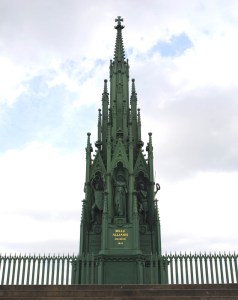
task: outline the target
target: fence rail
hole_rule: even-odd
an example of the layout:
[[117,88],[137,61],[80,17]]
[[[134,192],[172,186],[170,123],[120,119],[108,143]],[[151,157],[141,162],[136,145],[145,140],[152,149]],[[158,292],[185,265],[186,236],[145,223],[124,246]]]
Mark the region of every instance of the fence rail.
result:
[[[150,259],[152,268],[151,272],[161,273],[161,282],[169,284],[208,284],[231,283],[238,283],[238,254],[166,254],[161,256],[156,255],[152,255]],[[72,255],[64,256],[14,256],[0,256],[0,285],[65,285],[77,283],[76,277],[79,276],[79,268],[80,262],[85,260],[86,257]],[[97,256],[94,256],[92,265],[97,264]]]

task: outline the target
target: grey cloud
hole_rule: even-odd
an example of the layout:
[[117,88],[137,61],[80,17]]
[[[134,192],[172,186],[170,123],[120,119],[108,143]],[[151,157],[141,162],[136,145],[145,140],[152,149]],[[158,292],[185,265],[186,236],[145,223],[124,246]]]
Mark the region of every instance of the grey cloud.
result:
[[[153,128],[148,129],[153,132],[156,161],[158,159],[161,172],[167,176],[176,178],[185,176],[186,177],[200,171],[238,171],[238,142],[236,138],[238,135],[238,103],[236,97],[238,91],[237,87],[227,89],[207,87],[203,87],[196,90],[182,94],[178,96],[172,91],[168,96],[163,105],[161,105],[160,99],[160,90],[153,94],[155,101],[152,100],[152,91],[146,95],[147,99],[143,99],[139,100],[142,107],[142,124],[143,122],[143,116],[151,120],[154,124]],[[148,97],[151,103],[148,105]]]
[[42,210],[31,210],[27,209],[23,210],[19,210],[16,212],[22,216],[20,217],[33,219],[36,221],[46,222],[49,221],[56,221],[54,222],[60,221],[64,222],[71,221],[75,221],[79,223],[80,221],[81,212],[80,211],[81,207],[81,203],[79,203],[78,208],[72,206],[72,210],[68,210],[64,209],[65,210],[60,210],[56,207],[54,211],[48,209]]
[[19,253],[19,251],[22,255],[26,254],[27,255],[39,254],[43,255],[44,254],[48,255],[48,254],[52,255],[73,254],[78,254],[79,244],[79,240],[75,239],[76,240],[71,240],[61,239],[63,240],[55,239],[51,239],[53,240],[49,240],[40,242],[31,242],[13,243],[15,242],[9,243],[2,243],[1,246],[5,248],[7,253],[12,253],[10,254]]
[[192,95],[187,95],[177,101],[171,102],[163,109],[159,113],[158,129],[161,121],[167,123],[163,126],[168,128],[168,132],[167,139],[163,145],[161,145],[158,154],[162,159],[166,156],[167,160],[171,161],[171,169],[177,169],[178,174],[194,171],[238,171],[238,143],[236,138],[238,131],[238,120],[237,115],[238,109],[238,105],[236,97],[237,91],[237,87],[228,91],[221,90],[207,89],[205,96],[202,90],[194,91]]
[[[45,0],[1,0],[0,5],[0,43],[2,51],[20,61],[27,61],[40,58],[44,60],[49,55],[54,57],[61,56],[66,56],[72,59],[81,56],[89,57],[92,52],[94,58],[98,53],[100,48],[103,54],[111,53],[110,46],[115,34],[113,27],[115,17],[120,14],[124,17],[127,28],[124,35],[128,37],[125,41],[126,48],[134,46],[134,42],[145,39],[145,42],[156,42],[164,29],[168,32],[173,31],[178,34],[177,23],[178,21],[180,33],[186,28],[200,26],[206,27],[210,22],[210,17],[213,7],[201,5],[201,1],[192,1],[182,0],[178,5],[176,1],[151,1],[149,10],[143,1],[114,1],[106,0],[100,3],[96,0],[92,0],[87,2],[74,0],[53,0],[49,1]],[[213,19],[220,18],[223,6],[225,6],[227,11],[232,11],[233,3],[217,5],[216,18],[213,14]],[[145,38],[149,36],[154,36],[150,41]],[[194,21],[194,15],[196,22],[190,22],[192,17]],[[203,18],[201,23],[201,13]],[[191,12],[188,16],[187,11]],[[134,38],[135,34],[138,38]]]
[[15,60],[22,60],[27,61],[37,59],[43,59],[49,55],[56,57],[61,56],[75,57],[88,54],[87,49],[90,49],[88,45],[93,39],[91,35],[95,33],[98,24],[104,21],[100,18],[91,22],[91,14],[95,15],[97,6],[96,2],[91,5],[85,5],[83,1],[68,0],[70,1],[60,0],[45,1],[40,0],[4,1],[0,1],[0,30],[1,42],[3,49],[8,55],[13,56]]
[[170,252],[174,253],[179,250],[182,253],[193,253],[198,252],[205,253],[217,253],[222,252],[220,253],[227,252],[225,253],[233,252],[237,251],[238,242],[236,237],[230,237],[222,236],[216,237],[210,236],[208,237],[204,231],[204,236],[201,236],[202,232],[201,231],[199,236],[195,236],[188,232],[185,234],[181,233],[176,235],[177,234],[171,234],[167,235],[164,232],[164,237],[162,234],[162,240],[163,250],[162,248],[163,253]]

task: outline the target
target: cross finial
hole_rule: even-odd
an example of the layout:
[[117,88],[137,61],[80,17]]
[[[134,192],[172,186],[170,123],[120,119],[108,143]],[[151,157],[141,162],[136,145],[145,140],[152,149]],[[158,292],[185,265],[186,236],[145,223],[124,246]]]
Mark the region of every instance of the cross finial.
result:
[[125,26],[121,25],[121,22],[123,22],[123,18],[120,17],[122,16],[118,16],[115,20],[116,23],[117,21],[117,26],[115,26],[115,29],[123,29],[124,27]]
[[122,16],[118,16],[115,20],[115,22],[118,22],[118,25],[121,25],[121,22],[123,22],[123,18],[120,17]]

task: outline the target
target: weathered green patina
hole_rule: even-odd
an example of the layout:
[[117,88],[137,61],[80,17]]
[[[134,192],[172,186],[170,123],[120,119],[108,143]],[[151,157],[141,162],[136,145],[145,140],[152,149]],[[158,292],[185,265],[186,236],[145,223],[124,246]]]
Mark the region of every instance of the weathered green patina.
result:
[[[149,132],[149,140],[145,149],[148,155],[144,155],[144,144],[141,138],[141,122],[140,111],[137,107],[137,96],[134,79],[132,79],[130,97],[129,93],[129,64],[125,57],[122,34],[123,27],[122,20],[119,16],[116,20],[117,24],[115,28],[117,32],[114,57],[110,64],[110,81],[109,94],[106,79],[104,83],[104,88],[102,96],[102,110],[99,108],[98,123],[98,137],[96,143],[96,156],[92,158],[93,150],[90,139],[90,133],[88,133],[86,152],[86,168],[85,199],[83,203],[80,239],[80,255],[95,255],[90,267],[94,271],[93,282],[102,284],[111,283],[150,283],[147,278],[151,278],[151,263],[147,255],[161,255],[161,246],[160,225],[158,213],[157,202],[155,195],[159,188],[154,181],[152,134]],[[86,268],[82,259],[79,268],[79,283],[88,283]],[[160,282],[161,271],[157,265],[153,271],[154,277],[153,282]]]

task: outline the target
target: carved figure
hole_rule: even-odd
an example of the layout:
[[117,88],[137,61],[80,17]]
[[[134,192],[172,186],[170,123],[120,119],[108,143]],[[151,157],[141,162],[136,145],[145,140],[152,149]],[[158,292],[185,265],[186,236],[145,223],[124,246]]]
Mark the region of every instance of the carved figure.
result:
[[140,213],[142,217],[141,219],[141,223],[146,224],[148,220],[148,206],[147,191],[143,182],[142,181],[139,185],[139,188],[137,192],[138,206],[139,213]]
[[115,215],[118,216],[125,216],[126,212],[126,202],[127,190],[125,177],[120,173],[118,173],[116,178],[115,181],[115,199],[114,197],[115,203]]
[[102,188],[101,180],[97,178],[96,180],[93,180],[91,185],[94,192],[94,202],[91,208],[91,223],[95,223],[100,224],[101,222],[101,217],[103,209],[103,186]]

